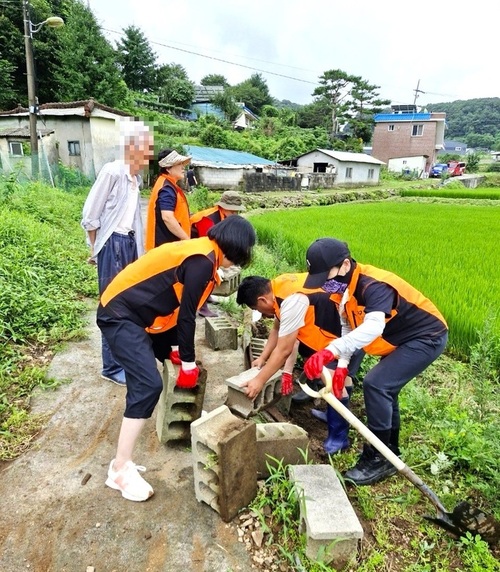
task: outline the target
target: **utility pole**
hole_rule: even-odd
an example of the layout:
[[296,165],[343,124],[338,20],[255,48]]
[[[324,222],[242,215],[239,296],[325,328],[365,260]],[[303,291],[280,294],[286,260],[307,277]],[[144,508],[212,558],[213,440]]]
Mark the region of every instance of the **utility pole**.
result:
[[416,103],[417,99],[418,98],[420,93],[427,93],[419,89],[420,79],[419,79],[417,83],[417,87],[414,90],[415,95],[414,96],[414,101],[413,103],[416,107]]
[[23,0],[24,35],[27,76],[28,99],[29,115],[29,125],[30,135],[32,178],[37,180],[39,172],[38,143],[37,124],[37,119],[38,105],[36,95],[34,59],[33,53],[31,24],[28,0]]

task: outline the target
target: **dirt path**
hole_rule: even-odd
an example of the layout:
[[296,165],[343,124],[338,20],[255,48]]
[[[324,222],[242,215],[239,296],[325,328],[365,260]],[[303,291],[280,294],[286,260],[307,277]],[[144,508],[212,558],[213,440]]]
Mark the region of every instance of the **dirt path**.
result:
[[[69,381],[56,390],[40,393],[33,400],[33,412],[51,414],[48,423],[30,451],[15,461],[4,465],[0,475],[1,520],[0,525],[0,571],[5,572],[28,570],[39,572],[84,572],[91,566],[98,572],[160,572],[167,571],[218,572],[252,571],[251,556],[238,540],[234,526],[225,524],[216,512],[195,498],[190,450],[185,446],[160,445],[156,436],[155,417],[149,421],[138,445],[136,462],[147,467],[147,478],[155,490],[155,495],[146,503],[132,503],[104,485],[108,465],[113,455],[124,407],[125,389],[100,379],[100,335],[91,315],[88,340],[73,344],[55,357],[49,371],[51,377]],[[244,367],[242,350],[213,351],[205,345],[203,320],[198,318],[197,337],[197,355],[209,372],[204,408],[209,411],[224,403],[226,395],[225,379],[242,371]]]

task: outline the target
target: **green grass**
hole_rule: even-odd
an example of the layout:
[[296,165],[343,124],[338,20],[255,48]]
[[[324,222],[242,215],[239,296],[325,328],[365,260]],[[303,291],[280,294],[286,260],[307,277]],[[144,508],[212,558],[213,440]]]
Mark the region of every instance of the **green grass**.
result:
[[348,242],[354,258],[362,263],[370,264],[395,272],[429,297],[443,313],[450,327],[449,348],[462,357],[468,356],[470,347],[478,340],[478,334],[489,315],[493,320],[493,333],[500,335],[500,318],[497,311],[497,302],[500,298],[500,281],[493,278],[500,266],[500,250],[497,245],[500,234],[500,204],[483,206],[464,204],[433,202],[419,203],[410,199],[372,203],[349,203],[323,207],[263,213],[249,217],[258,234],[259,242],[272,249],[278,261],[285,261],[299,271],[306,271],[305,254],[308,246],[317,238],[327,236],[335,237]]
[[448,185],[442,187],[427,189],[405,189],[401,190],[401,197],[435,197],[459,199],[497,200],[500,200],[500,189],[488,188],[481,188],[471,189],[460,186],[460,187],[453,185],[453,188],[448,188]]
[[0,180],[0,459],[13,458],[25,449],[44,420],[29,414],[29,402],[31,393],[35,387],[51,387],[51,382],[45,379],[45,368],[54,347],[64,341],[78,336],[84,323],[83,316],[87,309],[85,298],[97,295],[96,269],[86,264],[87,251],[83,231],[79,224],[83,203],[87,190],[66,192],[40,184],[22,186]]

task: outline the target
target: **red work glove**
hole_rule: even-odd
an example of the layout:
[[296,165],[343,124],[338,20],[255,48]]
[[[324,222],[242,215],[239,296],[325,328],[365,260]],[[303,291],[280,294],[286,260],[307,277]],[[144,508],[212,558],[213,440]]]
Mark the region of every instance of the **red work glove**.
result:
[[334,354],[330,350],[324,349],[315,353],[305,362],[304,367],[304,371],[308,379],[312,380],[320,377],[322,370],[323,366],[334,360],[335,358]]
[[292,392],[293,386],[293,379],[292,374],[287,372],[283,372],[282,374],[281,381],[281,392],[282,396],[284,396],[288,395]]
[[332,383],[332,389],[333,393],[337,399],[341,399],[344,387],[345,381],[346,376],[347,377],[348,373],[348,369],[344,367],[337,367],[333,374]]
[[176,386],[182,388],[193,388],[196,386],[199,375],[199,369],[200,368],[196,367],[190,370],[186,370],[180,369],[176,382]]
[[175,365],[181,365],[181,360],[180,355],[178,350],[172,350],[170,353],[169,358],[172,364]]

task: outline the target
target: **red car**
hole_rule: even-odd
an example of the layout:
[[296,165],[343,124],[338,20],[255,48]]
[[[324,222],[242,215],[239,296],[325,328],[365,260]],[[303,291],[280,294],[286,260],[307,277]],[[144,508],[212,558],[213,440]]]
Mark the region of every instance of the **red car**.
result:
[[449,161],[448,163],[448,167],[447,174],[450,176],[459,176],[465,174],[466,164],[465,162],[453,161]]

